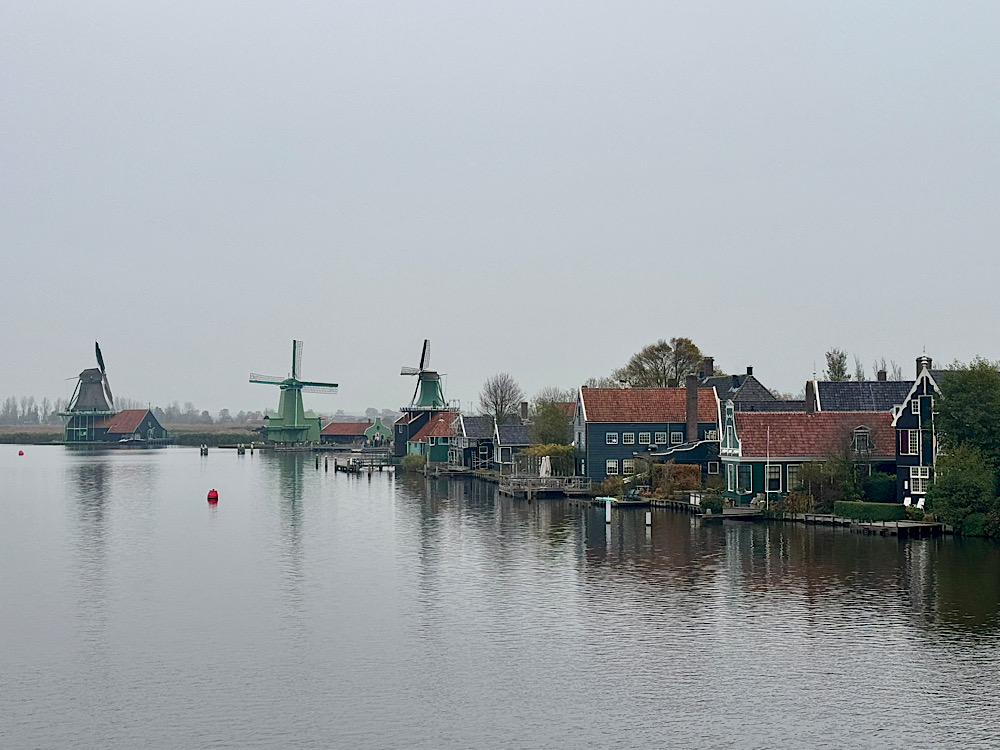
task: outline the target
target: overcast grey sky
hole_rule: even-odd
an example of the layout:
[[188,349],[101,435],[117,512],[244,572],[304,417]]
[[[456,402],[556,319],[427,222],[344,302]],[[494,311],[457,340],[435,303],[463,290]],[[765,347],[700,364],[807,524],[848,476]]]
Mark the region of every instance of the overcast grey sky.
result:
[[447,375],[447,396],[470,402],[490,373],[509,370],[530,393],[546,385],[570,386],[607,373],[644,345],[662,337],[689,336],[727,372],[750,365],[769,386],[797,392],[830,347],[897,360],[909,376],[923,347],[937,361],[997,356],[1000,205],[1000,3],[755,2],[192,2],[0,3],[0,363],[0,395],[66,396],[100,340],[115,393],[160,403],[192,401],[209,410],[274,407],[276,390],[246,383],[250,370],[282,375],[290,369],[291,338],[305,339],[305,376],[340,382],[340,395],[309,397],[318,410],[397,407],[408,401],[414,381],[398,376],[400,365],[416,363],[423,338],[432,338],[433,364]]

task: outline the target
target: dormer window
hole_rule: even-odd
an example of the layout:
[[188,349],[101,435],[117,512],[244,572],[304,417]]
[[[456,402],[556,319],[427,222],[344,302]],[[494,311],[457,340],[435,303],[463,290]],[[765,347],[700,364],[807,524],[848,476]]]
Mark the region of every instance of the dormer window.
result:
[[856,453],[871,453],[872,447],[869,427],[860,426],[855,429],[853,433],[852,446],[852,450]]

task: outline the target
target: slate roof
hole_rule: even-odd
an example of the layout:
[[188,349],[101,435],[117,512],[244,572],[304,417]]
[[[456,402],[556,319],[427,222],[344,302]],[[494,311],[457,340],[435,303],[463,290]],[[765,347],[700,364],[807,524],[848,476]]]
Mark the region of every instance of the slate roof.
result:
[[868,427],[873,448],[872,457],[878,459],[895,459],[895,431],[892,426],[892,415],[886,412],[740,412],[733,414],[743,457],[793,458],[821,460],[850,444],[854,429],[860,426]]
[[499,444],[507,446],[526,446],[531,444],[531,425],[511,424],[500,424],[497,429],[499,436]]
[[461,421],[464,431],[465,437],[473,439],[491,439],[494,434],[494,425],[492,417],[488,416],[462,416]]
[[782,400],[776,399],[771,401],[746,401],[734,402],[735,411],[756,411],[779,412],[800,412],[805,411],[805,400]]
[[735,404],[748,401],[753,402],[766,402],[777,401],[776,397],[751,374],[714,376],[701,379],[701,387],[710,387],[716,389],[720,402],[724,403],[728,400],[733,400]]
[[458,415],[452,412],[438,412],[430,417],[425,425],[414,435],[409,438],[409,442],[420,442],[425,440],[430,437],[451,437],[455,435],[454,421]]
[[915,382],[911,381],[844,381],[840,382],[820,381],[816,385],[820,411],[858,411],[889,412],[895,406],[903,403]]
[[366,430],[372,425],[368,422],[344,422],[340,423],[332,422],[323,427],[321,431],[321,435],[336,436],[359,436],[364,435]]
[[[584,406],[584,412],[588,423],[616,422],[625,423],[686,423],[686,389],[682,387],[676,388],[592,388],[583,387],[580,391]],[[715,391],[707,387],[698,387],[698,423],[718,423],[718,404]]]
[[123,410],[110,417],[106,417],[101,421],[95,424],[95,427],[102,428],[107,428],[108,434],[132,434],[140,427],[145,417],[149,411],[148,409],[131,409],[129,410]]

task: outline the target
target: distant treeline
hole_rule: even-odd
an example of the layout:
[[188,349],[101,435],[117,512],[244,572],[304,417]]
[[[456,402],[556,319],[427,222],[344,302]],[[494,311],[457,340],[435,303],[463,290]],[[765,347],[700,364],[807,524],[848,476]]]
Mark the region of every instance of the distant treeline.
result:
[[[240,411],[234,414],[228,409],[222,409],[215,415],[206,410],[200,410],[191,402],[184,402],[183,407],[175,401],[165,407],[157,406],[151,407],[154,414],[161,424],[195,425],[202,424],[224,424],[236,426],[246,426],[251,429],[263,425],[264,412],[260,411]],[[0,426],[17,425],[63,425],[59,414],[69,407],[66,399],[58,398],[53,401],[46,397],[37,402],[34,396],[20,397],[9,396],[0,404]],[[392,423],[398,416],[397,412],[387,409],[378,410],[370,406],[363,416],[348,415],[342,409],[331,415],[325,414],[320,415],[323,422],[336,421],[358,421],[381,416],[386,423]],[[127,397],[120,397],[115,400],[115,410],[151,408],[149,403]]]

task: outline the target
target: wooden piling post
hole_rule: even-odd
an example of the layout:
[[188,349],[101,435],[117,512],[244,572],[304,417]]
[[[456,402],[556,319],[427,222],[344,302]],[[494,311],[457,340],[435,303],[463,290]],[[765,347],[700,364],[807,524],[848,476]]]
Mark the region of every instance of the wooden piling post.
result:
[[611,514],[612,502],[610,498],[605,500],[605,523],[610,525],[611,521]]

